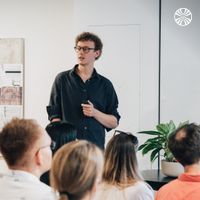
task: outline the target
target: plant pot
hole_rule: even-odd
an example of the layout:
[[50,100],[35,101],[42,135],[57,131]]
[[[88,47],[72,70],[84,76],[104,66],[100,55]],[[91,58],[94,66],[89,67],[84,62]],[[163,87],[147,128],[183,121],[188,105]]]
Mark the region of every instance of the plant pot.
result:
[[165,160],[161,160],[161,170],[164,175],[172,177],[176,177],[180,175],[180,174],[184,172],[184,168],[183,167],[180,163],[176,162],[170,162]]

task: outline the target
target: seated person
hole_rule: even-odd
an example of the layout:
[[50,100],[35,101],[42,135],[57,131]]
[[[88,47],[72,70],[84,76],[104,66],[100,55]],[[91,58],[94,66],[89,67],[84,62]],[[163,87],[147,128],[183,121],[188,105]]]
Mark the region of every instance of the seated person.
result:
[[145,183],[142,179],[141,175],[139,173],[137,163],[136,151],[138,143],[137,137],[133,135],[120,131],[115,131],[115,134],[108,143],[105,150],[105,157],[103,175],[102,179],[102,183],[100,187],[95,196],[94,200],[153,200],[154,198],[153,191],[150,186]]
[[79,140],[81,141],[76,141],[66,144],[57,151],[54,156],[52,166],[51,172],[50,178],[51,176],[51,185],[60,195],[60,200],[88,200],[92,198],[96,190],[97,185],[101,178],[103,165],[103,156],[101,150],[95,145],[89,142],[84,140]]
[[39,177],[46,171],[51,167],[52,153],[50,148],[51,144],[51,140],[49,136],[46,132],[35,120],[29,119],[22,119],[14,118],[4,126],[0,133],[0,151],[4,158],[8,166],[9,170],[6,174],[0,174],[0,199],[9,200],[37,200],[41,199],[43,200],[47,200],[55,199],[55,194],[51,188],[44,183],[40,182]]
[[[75,127],[71,124],[66,122],[60,121],[55,121],[57,122],[52,122],[47,125],[46,128],[45,128],[50,137],[54,144],[55,145],[53,150],[53,154],[63,145],[69,142],[76,140],[77,131]],[[49,176],[49,171],[47,171],[41,176],[40,180],[48,185],[50,185]]]
[[76,128],[72,124],[62,121],[55,121],[57,122],[52,122],[47,125],[46,128],[47,133],[48,133],[52,140],[53,141],[55,142],[55,147],[53,151],[54,154],[62,145],[63,145],[69,142],[76,140],[77,132]]
[[185,199],[192,200],[200,200],[200,126],[193,123],[187,124],[178,129],[169,137],[169,141],[168,146],[170,150],[173,154],[177,160],[179,162],[183,165],[184,169],[184,173],[182,174],[176,179],[172,181],[160,188],[156,195],[156,200],[187,200]]

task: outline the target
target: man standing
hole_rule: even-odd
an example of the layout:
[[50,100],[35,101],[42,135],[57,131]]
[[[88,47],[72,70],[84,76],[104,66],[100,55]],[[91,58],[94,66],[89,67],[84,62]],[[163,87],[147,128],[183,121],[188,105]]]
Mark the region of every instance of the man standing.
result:
[[200,126],[193,124],[188,124],[178,129],[175,133],[170,136],[168,146],[171,151],[177,160],[179,162],[183,165],[184,169],[184,173],[180,175],[177,179],[160,188],[156,195],[156,200],[184,200],[182,199],[199,200],[200,198]]
[[51,188],[44,183],[40,182],[39,177],[45,172],[50,169],[51,164],[52,154],[50,147],[51,143],[51,140],[46,131],[39,126],[36,121],[32,120],[21,119],[15,118],[5,125],[0,133],[0,151],[4,158],[9,168],[8,172],[4,174],[0,174],[0,199],[9,200],[40,200],[38,199],[47,200],[51,200],[55,199],[55,195]]
[[51,93],[49,106],[47,106],[47,110],[50,121],[58,121],[60,120],[68,122],[75,125],[77,129],[77,139],[85,139],[94,143],[104,150],[105,136],[105,129],[108,131],[117,127],[120,117],[120,116],[117,110],[118,106],[118,99],[114,88],[111,82],[106,78],[97,73],[94,67],[94,62],[101,56],[103,44],[98,36],[89,32],[84,32],[77,36],[74,49],[76,51],[78,63],[73,69],[59,73],[54,82]]

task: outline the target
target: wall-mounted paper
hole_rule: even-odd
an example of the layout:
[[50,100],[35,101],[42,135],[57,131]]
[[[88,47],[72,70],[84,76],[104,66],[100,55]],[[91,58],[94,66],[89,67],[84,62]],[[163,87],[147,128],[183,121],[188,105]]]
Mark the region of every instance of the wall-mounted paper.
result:
[[23,109],[23,73],[24,68],[23,67],[24,44],[24,40],[22,39],[10,38],[3,38],[5,39],[0,39],[0,128],[8,121],[12,119],[14,117],[23,117],[24,110]]

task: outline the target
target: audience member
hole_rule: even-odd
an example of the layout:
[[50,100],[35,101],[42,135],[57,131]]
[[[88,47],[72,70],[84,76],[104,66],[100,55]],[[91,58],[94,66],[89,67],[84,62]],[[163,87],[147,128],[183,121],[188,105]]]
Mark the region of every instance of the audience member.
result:
[[29,119],[22,119],[14,118],[9,122],[5,125],[0,133],[0,151],[4,158],[9,168],[8,173],[0,174],[0,199],[9,200],[42,200],[49,199],[47,200],[55,199],[55,194],[51,188],[44,183],[40,182],[39,177],[46,171],[50,168],[52,156],[52,153],[50,148],[51,144],[51,140],[46,132],[35,120]]
[[57,122],[52,122],[47,125],[46,128],[47,133],[48,133],[52,140],[53,141],[55,142],[55,147],[53,151],[54,154],[59,148],[65,144],[74,140],[76,140],[77,132],[77,131],[74,125],[71,124],[63,121],[55,121]]
[[[55,148],[51,151],[53,151],[53,154],[62,146],[65,144],[74,140],[76,140],[77,131],[75,127],[75,126],[66,122],[60,121],[55,121],[57,122],[52,122],[47,125],[46,128],[47,133],[48,133],[55,145]],[[40,180],[48,185],[50,185],[49,176],[49,171],[47,171],[41,176]]]
[[200,198],[200,126],[193,123],[187,124],[178,129],[169,137],[169,141],[168,146],[170,150],[173,154],[177,160],[179,162],[183,165],[184,169],[184,173],[180,175],[177,179],[172,181],[161,188],[159,190],[156,195],[156,200],[199,200]]
[[79,140],[81,141],[76,141],[66,144],[57,151],[54,156],[53,161],[51,172],[51,184],[54,189],[60,194],[60,200],[88,200],[92,198],[95,192],[98,183],[101,179],[103,164],[103,156],[101,150],[93,144],[89,142],[84,140]]
[[150,186],[145,183],[142,179],[139,173],[137,163],[136,151],[138,143],[137,137],[131,134],[120,131],[115,131],[115,134],[108,143],[105,152],[105,158],[103,176],[102,184],[96,194],[94,199],[97,200],[154,200],[153,192]]

